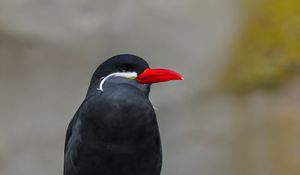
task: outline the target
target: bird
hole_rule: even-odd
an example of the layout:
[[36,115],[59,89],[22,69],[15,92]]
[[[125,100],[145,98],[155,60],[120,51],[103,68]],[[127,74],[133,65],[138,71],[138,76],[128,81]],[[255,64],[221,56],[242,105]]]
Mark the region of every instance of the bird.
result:
[[65,139],[63,175],[160,175],[162,167],[162,148],[158,124],[154,108],[149,99],[150,88],[151,84],[173,80],[183,80],[183,77],[177,72],[167,69],[151,69],[146,61],[142,58],[135,55],[127,54],[121,54],[112,57],[101,63],[93,74],[85,97],[82,103],[68,125]]

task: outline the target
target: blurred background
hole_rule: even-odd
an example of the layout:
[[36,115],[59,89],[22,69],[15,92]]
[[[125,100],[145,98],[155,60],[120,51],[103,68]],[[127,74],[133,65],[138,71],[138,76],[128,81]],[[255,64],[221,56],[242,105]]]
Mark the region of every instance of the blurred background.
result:
[[185,81],[166,83],[152,86],[151,100],[156,107],[163,145],[164,154],[163,175],[300,175],[300,77],[298,73],[300,69],[300,0],[294,0],[175,0],[171,1],[163,0],[114,0],[110,1],[98,0],[0,0],[0,171],[0,175],[62,175],[64,138],[67,125],[84,98],[92,73],[101,62],[114,55],[121,53],[131,53],[145,58],[152,67],[166,67],[180,72],[185,76]]

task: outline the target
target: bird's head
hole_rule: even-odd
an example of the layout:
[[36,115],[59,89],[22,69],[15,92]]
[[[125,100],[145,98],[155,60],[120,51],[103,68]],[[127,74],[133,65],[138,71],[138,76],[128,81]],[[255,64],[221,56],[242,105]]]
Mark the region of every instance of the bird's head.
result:
[[128,54],[121,54],[110,58],[104,62],[97,68],[92,77],[90,86],[89,91],[93,91],[95,90],[90,88],[97,86],[97,90],[103,92],[105,83],[110,79],[115,78],[112,84],[125,83],[121,80],[126,80],[126,82],[131,84],[135,84],[141,88],[147,89],[146,94],[148,95],[150,89],[150,85],[153,83],[163,82],[173,80],[183,80],[183,78],[180,74],[168,69],[151,69],[148,64],[145,60],[137,56]]

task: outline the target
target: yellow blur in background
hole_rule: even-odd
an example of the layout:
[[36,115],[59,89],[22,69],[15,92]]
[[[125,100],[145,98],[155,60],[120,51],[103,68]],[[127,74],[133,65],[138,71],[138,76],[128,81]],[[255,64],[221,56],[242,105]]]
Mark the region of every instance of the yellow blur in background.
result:
[[[225,79],[226,83],[235,91],[240,92],[244,92],[254,90],[261,88],[273,88],[290,80],[291,76],[299,70],[300,62],[300,2],[296,0],[279,1],[273,0],[264,0],[262,1],[258,1],[253,7],[246,9],[248,14],[245,20],[243,29],[234,48],[228,72]],[[254,2],[248,2],[253,4]]]
[[298,72],[300,68],[300,0],[248,0],[244,1],[228,0],[176,0],[172,1],[162,0],[145,1],[137,0],[107,1],[84,1],[56,0],[51,1],[29,0],[25,1],[11,0],[1,0],[0,5],[0,165],[0,175],[45,175],[62,174],[64,138],[67,125],[85,96],[89,81],[94,70],[101,62],[114,55],[121,53],[130,53],[145,58],[152,67],[165,67],[176,70],[184,75],[186,81],[172,82],[152,86],[151,101],[158,108],[157,113],[162,139],[164,158],[162,175],[300,175],[300,78]]

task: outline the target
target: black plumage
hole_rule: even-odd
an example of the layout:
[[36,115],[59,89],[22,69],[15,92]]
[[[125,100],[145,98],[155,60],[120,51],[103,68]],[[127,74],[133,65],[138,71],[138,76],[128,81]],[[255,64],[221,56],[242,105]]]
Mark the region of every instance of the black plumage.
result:
[[66,135],[64,158],[64,175],[159,175],[161,170],[162,160],[161,144],[158,126],[155,112],[151,103],[148,98],[150,89],[150,84],[141,84],[134,80],[123,77],[113,76],[107,79],[103,86],[103,91],[99,90],[99,85],[103,78],[114,72],[135,72],[140,75],[149,66],[143,59],[133,55],[118,55],[107,60],[98,67],[93,76],[85,99],[69,124]]

